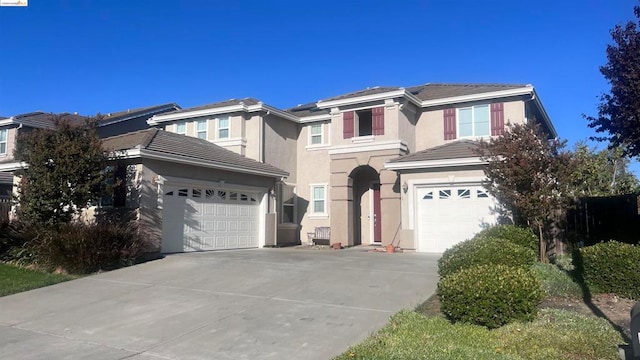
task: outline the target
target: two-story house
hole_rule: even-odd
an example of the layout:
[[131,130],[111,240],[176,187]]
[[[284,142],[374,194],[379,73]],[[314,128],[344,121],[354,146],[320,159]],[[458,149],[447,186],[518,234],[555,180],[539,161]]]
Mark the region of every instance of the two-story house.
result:
[[448,247],[469,237],[484,224],[495,222],[494,202],[481,185],[484,178],[483,165],[474,150],[477,140],[501,135],[506,124],[539,121],[551,138],[557,135],[532,85],[466,84],[427,84],[413,87],[376,87],[282,110],[251,98],[230,100],[153,116],[147,123],[172,132],[206,140],[243,156],[284,170],[290,174],[277,185],[275,208],[268,211],[277,214],[275,245],[304,242],[316,227],[331,227],[331,243],[339,242],[345,245],[392,243],[403,248],[427,252],[441,252]]

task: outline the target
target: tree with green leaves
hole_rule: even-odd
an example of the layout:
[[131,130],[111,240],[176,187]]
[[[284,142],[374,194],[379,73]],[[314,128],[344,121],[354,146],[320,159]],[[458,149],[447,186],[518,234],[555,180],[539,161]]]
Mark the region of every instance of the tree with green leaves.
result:
[[481,157],[487,164],[484,171],[487,178],[485,186],[490,194],[499,202],[501,206],[512,214],[515,221],[531,227],[538,233],[540,243],[539,256],[542,261],[546,260],[547,237],[550,227],[559,214],[559,210],[565,208],[572,198],[571,190],[566,180],[571,172],[571,154],[563,149],[566,142],[548,139],[536,122],[529,124],[521,124],[509,125],[504,135],[481,143],[480,150]]
[[91,202],[99,199],[102,193],[107,158],[95,128],[95,121],[80,125],[71,123],[66,116],[53,115],[51,120],[55,125],[55,129],[36,129],[19,134],[14,155],[16,160],[26,163],[26,167],[17,173],[22,179],[18,188],[18,214],[21,220],[55,226],[70,222],[77,213]]
[[611,31],[613,43],[607,46],[606,52],[607,58],[607,64],[601,67],[600,71],[610,85],[610,92],[601,95],[597,116],[585,116],[590,127],[603,134],[593,138],[597,140],[609,142],[612,148],[622,148],[625,155],[636,156],[640,155],[640,33],[639,29],[640,23],[640,6],[635,6],[634,11],[636,20],[628,22],[624,25],[617,25]]
[[571,186],[575,188],[574,196],[606,196],[627,194],[637,192],[640,184],[634,174],[630,173],[628,170],[629,159],[623,156],[623,152],[620,148],[612,149],[606,149],[598,151],[590,147],[584,142],[578,142],[575,146],[572,155],[573,164],[572,171],[570,175]]

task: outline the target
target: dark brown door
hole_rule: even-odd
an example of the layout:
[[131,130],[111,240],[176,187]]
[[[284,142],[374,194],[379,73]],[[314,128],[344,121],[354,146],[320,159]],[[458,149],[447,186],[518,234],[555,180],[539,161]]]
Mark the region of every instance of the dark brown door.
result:
[[381,210],[380,191],[380,184],[373,184],[373,204],[374,232],[374,242],[378,243],[381,242],[381,213],[380,208]]

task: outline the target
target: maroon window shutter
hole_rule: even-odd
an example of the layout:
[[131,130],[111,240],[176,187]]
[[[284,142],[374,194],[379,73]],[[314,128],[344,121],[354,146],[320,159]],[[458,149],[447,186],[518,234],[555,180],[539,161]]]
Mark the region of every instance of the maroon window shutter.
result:
[[449,108],[444,110],[444,140],[452,140],[456,139],[456,108]]
[[503,134],[504,126],[504,112],[503,103],[491,103],[491,136],[498,136]]
[[345,139],[354,137],[354,112],[352,111],[348,111],[343,113],[343,138],[346,138]]
[[379,107],[375,108],[372,108],[372,134],[375,135],[384,135],[384,107]]

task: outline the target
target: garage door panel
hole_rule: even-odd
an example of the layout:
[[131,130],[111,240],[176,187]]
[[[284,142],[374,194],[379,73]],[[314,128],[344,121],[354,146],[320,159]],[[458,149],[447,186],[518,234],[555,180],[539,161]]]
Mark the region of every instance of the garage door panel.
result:
[[168,188],[163,199],[163,231],[162,252],[171,252],[213,250],[254,247],[258,247],[259,215],[258,195],[241,192],[234,192],[223,189],[188,187],[181,187]]
[[482,225],[495,222],[495,217],[492,213],[493,201],[479,184],[471,186],[445,186],[422,188],[418,189],[416,198],[417,204],[417,218],[418,250],[422,252],[442,252],[454,245],[469,238],[482,229]]

